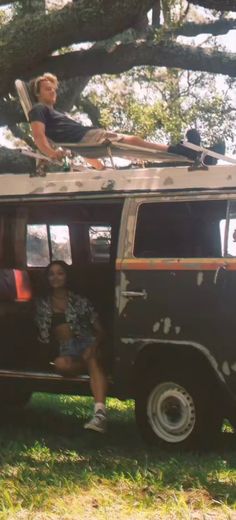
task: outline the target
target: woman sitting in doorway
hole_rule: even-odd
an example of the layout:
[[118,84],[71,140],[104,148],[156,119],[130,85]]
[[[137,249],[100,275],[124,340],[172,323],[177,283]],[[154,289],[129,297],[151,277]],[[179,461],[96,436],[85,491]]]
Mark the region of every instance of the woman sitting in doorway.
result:
[[97,354],[98,348],[103,338],[103,331],[97,315],[89,301],[81,296],[70,291],[68,287],[68,266],[64,261],[56,260],[50,263],[47,268],[46,273],[49,291],[47,296],[36,301],[36,308],[35,319],[39,334],[39,341],[45,344],[56,343],[58,349],[58,353],[54,359],[55,371],[64,376],[73,376],[79,374],[84,367],[87,367],[90,377],[90,382],[91,390],[95,401],[94,416],[83,426],[87,429],[91,429],[104,434],[107,422],[105,403],[107,388],[107,379],[102,367],[99,362]]

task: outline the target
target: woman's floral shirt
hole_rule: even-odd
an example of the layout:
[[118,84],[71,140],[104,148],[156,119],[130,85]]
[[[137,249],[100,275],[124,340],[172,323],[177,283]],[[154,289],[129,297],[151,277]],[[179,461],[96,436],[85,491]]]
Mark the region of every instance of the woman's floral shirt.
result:
[[[93,325],[98,316],[89,300],[69,291],[67,307],[65,311],[65,318],[76,338],[89,337],[94,338],[94,332]],[[53,309],[50,296],[43,298],[39,298],[35,303],[35,320],[39,334],[39,340],[44,343],[49,343],[51,340],[51,333]]]

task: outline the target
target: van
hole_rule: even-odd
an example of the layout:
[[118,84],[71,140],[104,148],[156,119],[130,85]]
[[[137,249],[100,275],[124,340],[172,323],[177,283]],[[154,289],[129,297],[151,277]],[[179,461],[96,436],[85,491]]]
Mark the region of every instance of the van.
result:
[[38,351],[37,339],[32,312],[32,299],[43,293],[45,268],[52,259],[64,259],[71,267],[73,289],[86,296],[95,304],[106,332],[106,343],[103,355],[110,380],[109,395],[123,400],[134,399],[137,424],[143,436],[148,442],[180,448],[199,445],[213,439],[220,430],[225,417],[234,425],[236,421],[236,225],[236,166],[212,166],[206,171],[188,171],[187,167],[139,169],[118,171],[66,173],[50,173],[45,177],[7,174],[1,176],[0,235],[0,320],[1,324],[0,369],[0,403],[18,405],[26,403],[32,392],[45,392],[90,395],[88,374],[75,377],[63,377],[54,372],[53,366],[45,363],[43,353]]

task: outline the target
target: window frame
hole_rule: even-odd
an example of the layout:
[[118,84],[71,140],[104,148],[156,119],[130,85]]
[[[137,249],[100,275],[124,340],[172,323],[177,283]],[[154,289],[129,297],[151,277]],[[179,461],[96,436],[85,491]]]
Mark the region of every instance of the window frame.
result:
[[168,203],[191,202],[204,201],[208,202],[213,201],[225,201],[226,205],[226,213],[225,211],[226,222],[224,238],[224,248],[222,256],[214,257],[201,257],[211,259],[215,258],[220,259],[228,258],[225,254],[227,245],[227,241],[226,237],[228,232],[229,222],[229,209],[231,201],[236,201],[236,194],[219,194],[207,193],[205,194],[179,194],[178,196],[168,195],[163,196],[163,194],[155,196],[152,194],[142,197],[131,199],[129,209],[133,217],[133,222],[132,226],[133,230],[132,236],[132,240],[124,251],[124,258],[130,258],[138,260],[142,258],[146,260],[153,259],[157,261],[167,259],[171,265],[171,260],[176,261],[176,258],[180,259],[184,262],[189,259],[197,260],[199,257],[163,257],[138,257],[134,255],[136,233],[139,209],[142,204],[159,203],[157,204]]
[[[73,261],[72,249],[71,244],[70,227],[68,223],[58,223],[42,222],[35,222],[31,221],[26,223],[26,253],[25,257],[26,267],[28,269],[37,269],[44,268],[55,259],[53,259],[53,251],[50,226],[51,227],[52,226],[56,227],[57,226],[64,226],[68,228],[68,232],[70,251],[70,263],[66,262],[69,264],[67,265],[72,265]],[[48,262],[45,266],[39,265],[29,265],[28,262],[27,235],[28,237],[28,226],[44,226],[46,227],[47,239],[49,258]],[[59,258],[59,260],[64,260],[60,258]]]
[[[92,264],[108,264],[111,262],[111,258],[112,238],[112,223],[104,222],[95,222],[90,221],[86,222],[87,226],[88,234],[89,257],[89,263]],[[109,227],[110,229],[110,245],[109,249],[108,258],[100,259],[101,260],[96,260],[96,258],[93,258],[91,246],[90,233],[90,228],[92,228],[93,227]]]

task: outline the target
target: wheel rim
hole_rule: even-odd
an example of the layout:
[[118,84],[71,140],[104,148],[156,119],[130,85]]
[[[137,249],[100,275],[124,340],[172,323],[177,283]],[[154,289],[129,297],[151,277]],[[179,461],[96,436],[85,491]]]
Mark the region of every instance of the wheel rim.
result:
[[165,382],[156,386],[148,397],[147,408],[147,413],[150,425],[156,435],[167,442],[174,443],[182,442],[188,438],[194,427],[196,420],[196,411],[193,399],[192,397],[185,388],[172,382]]

